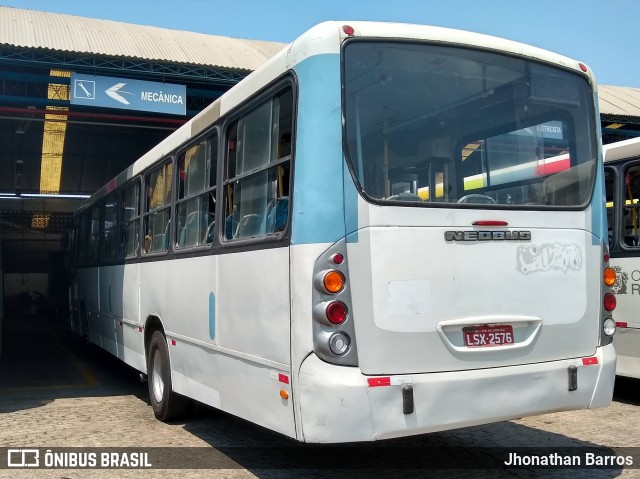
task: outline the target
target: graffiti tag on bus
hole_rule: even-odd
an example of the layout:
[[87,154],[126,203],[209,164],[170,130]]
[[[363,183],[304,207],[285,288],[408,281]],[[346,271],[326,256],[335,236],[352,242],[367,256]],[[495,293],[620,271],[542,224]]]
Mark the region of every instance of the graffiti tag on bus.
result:
[[582,263],[582,257],[580,248],[576,244],[564,245],[556,242],[552,244],[533,245],[519,246],[517,254],[519,271],[526,274],[539,271],[546,272],[552,270],[561,270],[566,273],[569,270],[580,270]]

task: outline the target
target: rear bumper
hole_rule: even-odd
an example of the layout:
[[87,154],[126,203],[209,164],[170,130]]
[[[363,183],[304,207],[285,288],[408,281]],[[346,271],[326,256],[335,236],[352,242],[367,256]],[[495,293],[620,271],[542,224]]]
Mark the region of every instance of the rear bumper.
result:
[[622,376],[634,378],[640,378],[640,329],[632,328],[617,328],[614,338],[614,343],[617,354],[617,361],[616,374]]
[[[373,377],[361,374],[360,369],[330,365],[311,355],[302,364],[299,377],[299,395],[303,440],[307,442],[345,442],[377,440],[471,426],[556,411],[607,406],[611,401],[615,376],[616,356],[613,344],[596,349],[597,364],[584,365],[582,358],[517,366],[454,372],[392,376],[378,382],[385,385],[370,386],[368,380]],[[412,384],[415,411],[411,414],[403,414],[402,384]],[[568,367],[575,364],[578,368],[577,391],[568,391]]]

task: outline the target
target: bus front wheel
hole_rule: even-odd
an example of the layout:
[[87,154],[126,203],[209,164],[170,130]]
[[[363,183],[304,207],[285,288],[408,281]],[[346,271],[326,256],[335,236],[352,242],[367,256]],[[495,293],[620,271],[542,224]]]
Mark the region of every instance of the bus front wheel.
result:
[[161,421],[168,421],[176,419],[184,414],[189,404],[189,400],[183,396],[176,393],[172,390],[171,374],[169,356],[165,336],[159,331],[155,331],[152,336],[149,345],[147,360],[148,385],[149,390],[150,402],[154,412],[155,417]]

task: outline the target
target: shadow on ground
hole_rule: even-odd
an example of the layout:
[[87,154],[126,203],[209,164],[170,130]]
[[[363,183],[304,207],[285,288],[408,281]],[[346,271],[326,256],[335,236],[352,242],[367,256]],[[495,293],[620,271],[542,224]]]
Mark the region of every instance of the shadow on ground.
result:
[[640,379],[636,379],[618,376],[616,377],[613,400],[627,404],[636,406],[640,406]]
[[3,318],[2,353],[0,360],[0,413],[42,406],[58,398],[126,395],[135,395],[142,399],[147,400],[147,385],[139,383],[137,372],[107,352],[85,342],[71,333],[66,323],[42,318]]

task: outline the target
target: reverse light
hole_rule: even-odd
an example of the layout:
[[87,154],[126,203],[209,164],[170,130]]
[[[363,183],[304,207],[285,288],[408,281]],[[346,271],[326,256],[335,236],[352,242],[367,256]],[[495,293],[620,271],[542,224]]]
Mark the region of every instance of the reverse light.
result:
[[337,355],[340,356],[345,354],[349,348],[350,342],[349,336],[341,332],[339,332],[332,335],[329,340],[329,347],[332,352]]
[[609,286],[613,286],[616,280],[616,274],[614,269],[612,268],[605,268],[604,273],[604,277],[603,277],[605,285]]
[[[610,293],[606,293],[604,296],[603,302],[603,306],[605,310],[610,312],[614,310],[616,307],[617,302],[615,297],[614,294]],[[615,322],[614,325],[615,327]]]
[[335,294],[339,292],[343,289],[345,281],[344,276],[340,272],[335,270],[331,270],[324,275],[323,281],[323,285],[327,292]]
[[339,324],[343,323],[346,319],[347,315],[347,309],[345,304],[340,301],[333,301],[327,306],[326,311],[326,315],[328,320],[333,324]]
[[609,336],[613,336],[616,330],[616,323],[610,318],[609,318],[604,321],[603,326],[603,331],[605,335]]

